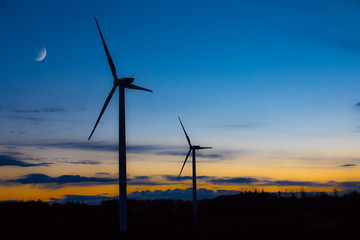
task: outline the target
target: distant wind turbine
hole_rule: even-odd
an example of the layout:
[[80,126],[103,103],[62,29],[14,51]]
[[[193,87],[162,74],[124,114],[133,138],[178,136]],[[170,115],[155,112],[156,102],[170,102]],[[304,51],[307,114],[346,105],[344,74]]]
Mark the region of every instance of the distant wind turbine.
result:
[[110,92],[101,111],[93,129],[88,139],[89,141],[92,136],[102,116],[114,93],[117,87],[119,87],[119,152],[119,219],[119,223],[120,231],[124,232],[127,231],[127,206],[126,173],[126,144],[125,121],[125,106],[124,89],[126,88],[146,91],[151,92],[151,90],[140,87],[133,84],[134,78],[124,78],[118,79],[116,73],[116,69],[113,62],[105,42],[98,23],[96,17],[94,22],[96,22],[103,45],[109,64],[114,80],[113,87]]
[[206,149],[210,149],[213,147],[203,147],[196,145],[192,145],[189,137],[184,127],[180,118],[179,116],[179,120],[186,137],[187,141],[189,145],[189,150],[187,154],[178,177],[179,180],[181,175],[181,174],[189,156],[192,150],[192,163],[193,191],[193,216],[194,222],[196,221],[197,213],[197,196],[196,177],[196,150]]

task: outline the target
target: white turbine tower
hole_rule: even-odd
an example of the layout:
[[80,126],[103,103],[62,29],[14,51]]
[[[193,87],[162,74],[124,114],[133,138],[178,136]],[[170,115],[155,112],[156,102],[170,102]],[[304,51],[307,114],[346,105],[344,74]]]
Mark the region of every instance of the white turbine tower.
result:
[[140,87],[133,84],[134,78],[124,78],[118,79],[116,73],[116,69],[113,62],[103,37],[98,23],[96,17],[95,19],[103,45],[109,64],[114,80],[113,84],[114,84],[106,100],[88,140],[91,138],[102,116],[114,93],[117,87],[119,88],[119,153],[119,225],[120,231],[125,232],[127,231],[127,209],[126,168],[126,144],[125,121],[125,103],[124,92],[125,88],[147,91],[152,92],[151,90]]
[[189,145],[189,150],[187,154],[178,177],[178,179],[180,178],[181,174],[189,156],[192,150],[192,168],[193,188],[193,217],[195,223],[197,216],[197,196],[196,177],[196,150],[206,149],[210,149],[213,147],[203,147],[196,145],[192,145],[189,137],[184,127],[180,118],[179,116],[179,120],[186,137],[187,141]]

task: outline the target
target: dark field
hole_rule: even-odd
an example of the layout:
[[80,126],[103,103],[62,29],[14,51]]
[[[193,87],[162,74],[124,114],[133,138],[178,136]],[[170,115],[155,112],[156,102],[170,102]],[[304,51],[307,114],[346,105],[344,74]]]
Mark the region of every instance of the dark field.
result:
[[246,193],[207,200],[200,200],[198,210],[198,222],[192,223],[192,205],[191,201],[171,200],[128,200],[129,230],[126,234],[118,234],[118,212],[117,201],[105,201],[100,205],[87,205],[79,203],[50,204],[39,201],[25,202],[0,202],[0,239],[142,239],[359,239],[360,225],[360,195],[357,191],[340,197],[332,195],[321,194],[310,196],[304,194],[300,197],[282,197],[277,195],[264,193]]

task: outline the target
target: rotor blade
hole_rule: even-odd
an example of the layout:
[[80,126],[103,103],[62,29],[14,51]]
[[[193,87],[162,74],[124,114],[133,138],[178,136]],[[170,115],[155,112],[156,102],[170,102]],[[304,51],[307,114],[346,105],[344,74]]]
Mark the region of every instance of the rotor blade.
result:
[[146,91],[150,92],[154,92],[153,91],[145,88],[143,88],[133,84],[129,84],[124,87],[126,88],[133,89]]
[[200,147],[197,149],[212,149],[212,147]]
[[115,85],[114,85],[110,93],[107,98],[103,107],[98,118],[94,127],[88,139],[89,141],[92,136],[101,118],[103,114],[115,91],[117,86]]
[[186,137],[190,147],[191,145],[192,147],[190,140],[190,139],[186,132],[181,120],[180,117],[178,117],[184,132]]
[[178,178],[179,179],[185,165],[189,156],[191,151],[193,150],[191,149],[190,148],[189,152],[188,152],[182,167],[179,175]]
[[101,37],[102,41],[106,54],[111,70],[112,74],[114,78],[114,80],[117,80],[116,71],[116,69],[113,62],[107,47],[105,42],[101,31],[98,23],[96,17],[95,19],[96,23]]

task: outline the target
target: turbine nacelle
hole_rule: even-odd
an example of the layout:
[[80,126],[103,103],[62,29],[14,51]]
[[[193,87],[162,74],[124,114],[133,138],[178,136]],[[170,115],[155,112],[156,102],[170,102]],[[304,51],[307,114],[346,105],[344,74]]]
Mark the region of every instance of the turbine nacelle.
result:
[[119,86],[126,86],[134,82],[134,78],[122,78],[120,79],[114,80],[114,85]]
[[195,161],[195,150],[206,149],[210,149],[213,147],[202,147],[198,145],[192,145],[189,137],[181,121],[180,117],[179,116],[179,120],[185,135],[188,143],[189,145],[189,150],[186,156],[185,160],[183,164],[179,175],[178,178],[179,179],[183,170],[184,167],[191,152],[192,150],[193,152],[193,161]]
[[97,120],[93,129],[88,139],[89,140],[90,140],[102,116],[112,97],[117,87],[124,87],[130,89],[140,90],[145,91],[152,92],[151,90],[132,84],[134,82],[134,78],[124,78],[118,79],[116,73],[116,69],[108,49],[107,47],[98,23],[96,17],[95,20],[103,45],[106,55],[114,80],[114,85],[111,90],[106,100]]
[[211,149],[213,147],[203,147],[196,145],[192,146],[189,148],[193,150],[207,149]]

